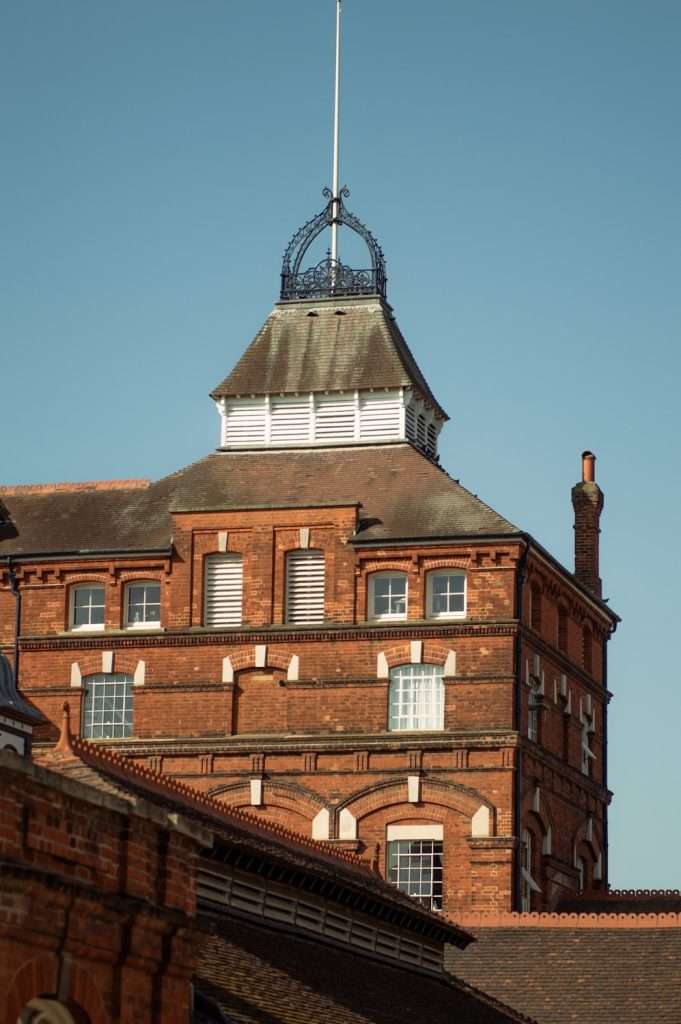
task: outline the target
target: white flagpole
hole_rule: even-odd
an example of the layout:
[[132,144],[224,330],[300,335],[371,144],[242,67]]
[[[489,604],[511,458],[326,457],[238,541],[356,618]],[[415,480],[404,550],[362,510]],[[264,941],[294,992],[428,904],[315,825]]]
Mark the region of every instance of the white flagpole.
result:
[[339,212],[339,124],[340,102],[340,40],[341,18],[341,0],[336,0],[336,39],[335,72],[334,117],[333,160],[332,195],[333,208],[332,206],[333,221],[331,228],[331,257],[335,262],[338,258],[338,226],[336,222]]

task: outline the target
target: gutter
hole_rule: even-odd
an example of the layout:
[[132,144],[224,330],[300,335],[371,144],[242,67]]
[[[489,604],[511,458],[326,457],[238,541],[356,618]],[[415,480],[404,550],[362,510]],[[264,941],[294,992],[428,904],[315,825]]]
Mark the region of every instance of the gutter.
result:
[[[522,624],[523,592],[526,575],[527,562],[532,545],[532,538],[526,533],[523,537],[525,546],[517,567],[515,609],[518,625],[515,640],[515,650],[514,654],[515,666],[514,710],[513,724],[520,741],[522,708]],[[519,741],[517,748],[514,788],[513,829],[517,841],[514,856],[513,901],[513,910],[520,913],[522,890],[521,884],[522,872],[521,832],[522,772],[522,745]]]
[[[608,805],[607,800],[604,802],[603,815],[603,878],[607,887],[609,887],[609,849],[608,816]],[[603,788],[608,792],[608,700],[603,702]],[[608,639],[603,645],[603,683],[604,689],[608,694]],[[613,623],[610,636],[614,633],[617,627],[617,623]]]
[[164,548],[136,549],[131,550],[125,549],[76,549],[68,551],[61,551],[55,554],[47,552],[25,552],[6,557],[8,568],[12,562],[16,563],[29,562],[57,562],[72,558],[108,557],[112,556],[128,558],[133,558],[153,556],[172,557],[172,547]]

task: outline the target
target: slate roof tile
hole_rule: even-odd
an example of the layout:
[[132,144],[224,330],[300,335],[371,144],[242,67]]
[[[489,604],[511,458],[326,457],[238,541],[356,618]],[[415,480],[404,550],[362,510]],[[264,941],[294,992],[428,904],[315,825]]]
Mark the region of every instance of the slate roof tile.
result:
[[358,540],[376,541],[398,539],[516,534],[518,529],[448,475],[408,443],[350,447],[217,452],[144,488],[106,490],[105,482],[89,489],[47,489],[34,492],[0,491],[10,524],[0,528],[0,556],[21,554],[156,550],[169,548],[171,537],[171,512],[348,505],[359,505]]
[[[638,1024],[653,1017],[658,1024],[677,1024],[681,1019],[681,915],[654,915],[644,923],[638,914],[622,915],[567,915],[557,928],[546,922],[534,926],[531,922],[499,927],[475,927],[464,917],[462,922],[472,929],[477,940],[463,952],[448,946],[445,961],[454,974],[545,1024],[576,1024],[585,1020],[593,1024]],[[561,915],[536,915],[555,919]]]
[[273,931],[243,920],[222,919],[219,926],[220,934],[212,937],[202,951],[197,986],[218,1003],[229,1019],[240,1024],[401,1024],[407,1021],[427,1020],[429,1024],[506,1024],[527,1019],[455,979],[415,973],[406,966],[390,964],[298,934]]
[[211,393],[212,398],[285,393],[297,393],[382,388],[414,387],[446,419],[446,414],[435,398],[415,360],[394,318],[391,307],[378,298],[344,297],[279,303],[231,372]]

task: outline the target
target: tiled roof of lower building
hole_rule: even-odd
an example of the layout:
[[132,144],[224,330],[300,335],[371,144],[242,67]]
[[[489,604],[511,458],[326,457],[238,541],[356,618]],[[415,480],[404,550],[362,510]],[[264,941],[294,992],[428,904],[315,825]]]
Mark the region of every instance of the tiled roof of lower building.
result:
[[317,938],[269,929],[244,920],[221,920],[220,933],[209,939],[201,954],[197,988],[217,1002],[229,1020],[243,1024],[398,1024],[423,1020],[431,1024],[506,1024],[528,1019],[454,978],[427,976],[406,966],[389,964],[377,958],[325,944]]
[[446,965],[454,974],[536,1019],[541,1024],[576,1024],[585,1020],[593,1024],[636,1024],[653,1018],[659,1024],[677,1024],[681,1019],[681,987],[678,980],[681,967],[681,914],[512,914],[463,916],[462,923],[472,931],[477,939],[464,953],[450,946],[445,955]]
[[0,491],[10,524],[0,527],[0,556],[45,553],[67,553],[166,549],[171,541],[170,512],[209,511],[267,508],[302,508],[314,506],[357,505],[359,510],[358,540],[381,540],[516,534],[517,528],[407,443],[332,448],[217,452],[145,488],[107,488],[102,484],[89,488]]

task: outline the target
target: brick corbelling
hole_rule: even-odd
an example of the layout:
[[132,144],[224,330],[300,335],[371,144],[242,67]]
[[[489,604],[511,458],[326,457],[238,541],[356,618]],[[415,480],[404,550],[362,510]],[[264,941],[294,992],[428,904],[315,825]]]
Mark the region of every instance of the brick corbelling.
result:
[[237,808],[226,809],[223,804],[194,788],[167,776],[163,776],[109,749],[104,749],[86,740],[71,736],[70,741],[74,757],[87,764],[93,762],[104,769],[117,771],[131,781],[142,780],[153,793],[181,799],[188,804],[196,806],[205,813],[231,824],[254,828],[265,837],[269,833],[296,847],[302,847],[334,860],[344,860],[354,866],[369,870],[371,865],[358,856],[326,846],[323,842],[310,839],[280,825],[273,823],[264,824],[260,819]]
[[293,630],[274,627],[264,630],[231,632],[194,629],[159,633],[137,633],[133,637],[127,632],[110,631],[95,637],[64,635],[45,637],[21,637],[21,650],[32,651],[70,649],[95,649],[219,645],[292,643],[350,641],[360,640],[405,641],[412,639],[430,639],[441,640],[446,637],[483,636],[514,636],[517,630],[517,620],[492,623],[465,623],[445,625],[410,623],[402,627],[364,627],[340,625],[332,628],[319,630]]
[[456,923],[466,929],[503,928],[587,929],[607,930],[612,929],[624,929],[635,930],[669,928],[681,928],[681,913],[649,913],[645,914],[627,913],[523,913],[513,912],[479,913],[462,912],[456,914]]

